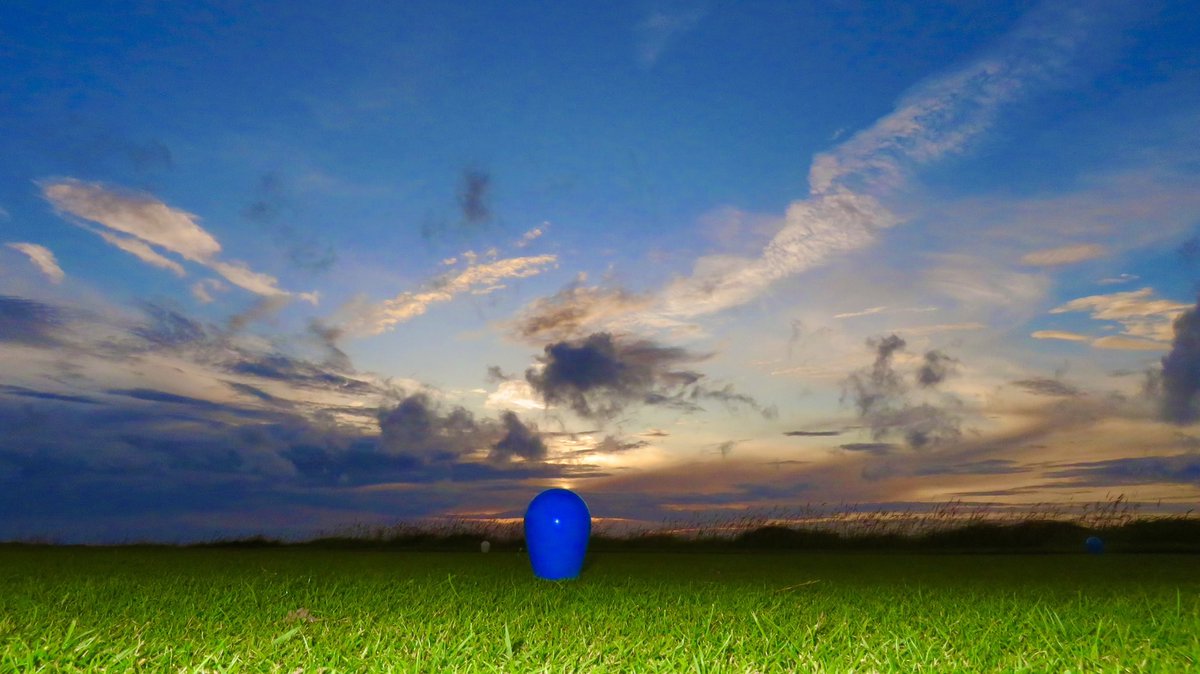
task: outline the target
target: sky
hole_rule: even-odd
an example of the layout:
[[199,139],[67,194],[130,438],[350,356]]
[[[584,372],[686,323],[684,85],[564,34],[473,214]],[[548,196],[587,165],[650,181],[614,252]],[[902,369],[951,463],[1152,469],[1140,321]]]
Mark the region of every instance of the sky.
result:
[[382,2],[3,3],[0,18],[0,540],[178,542],[253,535],[291,538],[440,517],[512,521],[543,488],[568,487],[584,497],[597,523],[655,523],[829,506],[903,511],[950,503],[1006,510],[1127,500],[1148,512],[1186,512],[1200,501],[1200,19],[1191,2],[666,2],[548,3]]

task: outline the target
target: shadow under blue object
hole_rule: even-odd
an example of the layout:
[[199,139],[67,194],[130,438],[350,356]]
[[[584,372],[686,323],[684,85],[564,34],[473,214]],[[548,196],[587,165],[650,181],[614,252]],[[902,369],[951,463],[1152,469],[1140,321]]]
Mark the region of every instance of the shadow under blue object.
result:
[[524,518],[524,526],[526,545],[535,576],[549,580],[573,579],[578,577],[582,569],[591,529],[590,513],[583,499],[569,489],[553,488],[540,493],[531,501]]

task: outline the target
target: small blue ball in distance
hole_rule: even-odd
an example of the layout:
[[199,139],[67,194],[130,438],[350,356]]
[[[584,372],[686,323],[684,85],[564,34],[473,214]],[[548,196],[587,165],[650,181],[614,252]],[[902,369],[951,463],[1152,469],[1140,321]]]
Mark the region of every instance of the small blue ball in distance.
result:
[[1092,554],[1101,554],[1104,550],[1104,543],[1098,536],[1091,536],[1086,539],[1085,544],[1087,551]]

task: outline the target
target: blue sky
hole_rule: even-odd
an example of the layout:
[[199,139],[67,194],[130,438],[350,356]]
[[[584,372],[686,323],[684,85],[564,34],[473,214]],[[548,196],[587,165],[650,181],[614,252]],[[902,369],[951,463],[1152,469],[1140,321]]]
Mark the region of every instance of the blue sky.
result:
[[822,3],[288,3],[141,4],[7,3],[0,11],[0,244],[0,539],[180,540],[261,533],[286,537],[428,516],[517,517],[541,488],[566,485],[582,494],[597,517],[648,522],[842,502],[905,509],[954,500],[1003,507],[1102,501],[1117,494],[1154,508],[1186,510],[1200,497],[1200,321],[1196,318],[1200,252],[1200,18],[1187,3]]

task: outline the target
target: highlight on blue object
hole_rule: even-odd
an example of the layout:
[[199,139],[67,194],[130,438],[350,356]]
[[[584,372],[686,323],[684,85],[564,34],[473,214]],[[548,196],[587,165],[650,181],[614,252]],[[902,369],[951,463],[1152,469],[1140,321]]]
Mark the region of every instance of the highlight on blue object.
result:
[[535,577],[550,580],[575,579],[581,572],[591,530],[591,516],[586,504],[581,497],[568,489],[554,488],[540,493],[531,501],[524,517],[524,526],[526,545]]
[[1104,550],[1104,543],[1098,536],[1091,536],[1086,539],[1085,544],[1087,551],[1092,554],[1101,554]]

